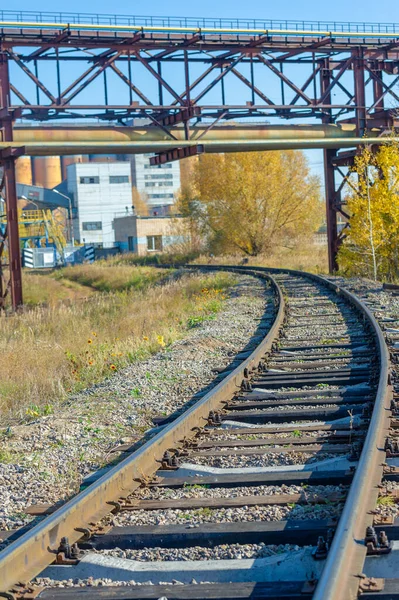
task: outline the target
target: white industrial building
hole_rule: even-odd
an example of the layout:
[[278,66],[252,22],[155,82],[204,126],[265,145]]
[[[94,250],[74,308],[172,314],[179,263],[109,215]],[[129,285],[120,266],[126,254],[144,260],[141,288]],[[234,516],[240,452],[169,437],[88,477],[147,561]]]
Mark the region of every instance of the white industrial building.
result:
[[73,208],[74,237],[78,242],[93,245],[97,247],[110,248],[115,246],[115,235],[113,225],[114,217],[130,213],[132,209],[132,194],[131,171],[129,162],[91,162],[89,163],[75,163],[67,166],[67,179],[68,193],[71,197]]
[[144,154],[140,155],[134,155],[131,157],[132,173],[132,184],[142,196],[150,208],[152,213],[156,212],[160,215],[167,213],[167,207],[173,204],[176,198],[177,193],[180,188],[180,166],[178,161],[155,166],[150,165],[150,158],[153,154]]

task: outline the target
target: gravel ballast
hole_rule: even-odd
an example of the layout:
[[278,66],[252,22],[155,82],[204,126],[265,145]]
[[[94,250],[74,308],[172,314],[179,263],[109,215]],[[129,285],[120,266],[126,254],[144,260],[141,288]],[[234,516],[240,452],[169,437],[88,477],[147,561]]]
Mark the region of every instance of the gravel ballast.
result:
[[[166,416],[183,407],[196,393],[210,390],[216,377],[214,370],[227,366],[238,352],[242,351],[255,333],[264,314],[272,316],[272,293],[262,280],[246,275],[237,275],[238,283],[227,292],[222,311],[216,314],[215,318],[187,331],[185,337],[152,357],[132,364],[101,384],[75,395],[66,406],[56,409],[55,414],[40,418],[26,425],[16,426],[3,432],[1,440],[2,455],[7,458],[0,463],[0,529],[11,529],[30,522],[32,518],[23,513],[25,508],[38,503],[51,503],[64,499],[77,492],[83,478],[92,471],[102,467],[117,456],[118,452],[112,453],[120,444],[133,443],[142,438],[145,431],[153,427],[152,417],[162,414]],[[262,327],[268,324],[262,320]]]

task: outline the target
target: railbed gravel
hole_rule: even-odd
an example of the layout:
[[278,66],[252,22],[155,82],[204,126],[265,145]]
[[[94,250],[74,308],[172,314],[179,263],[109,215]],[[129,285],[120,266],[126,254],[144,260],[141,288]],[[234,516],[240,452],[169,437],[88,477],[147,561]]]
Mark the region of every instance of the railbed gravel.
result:
[[203,457],[198,456],[188,457],[187,462],[194,464],[205,466],[209,466],[217,468],[248,468],[259,467],[282,466],[304,464],[308,464],[336,457],[336,455],[324,452],[310,453],[301,453],[293,451],[286,453],[280,453],[276,452],[270,452],[257,456],[238,455],[226,456],[216,456],[212,457],[211,455]]
[[193,528],[203,523],[228,523],[251,522],[266,522],[288,520],[332,519],[339,516],[343,506],[340,502],[336,504],[316,504],[302,505],[298,504],[284,505],[251,506],[250,510],[245,506],[241,507],[212,509],[208,508],[200,509],[191,509],[139,510],[118,513],[117,515],[106,517],[103,522],[118,527],[124,526],[169,525],[185,525],[188,529]]
[[216,376],[212,370],[230,364],[236,353],[243,350],[264,316],[271,313],[273,299],[271,291],[262,280],[246,275],[237,275],[237,284],[229,290],[222,311],[212,320],[204,322],[187,332],[184,338],[146,360],[133,363],[104,382],[76,394],[67,404],[55,409],[55,414],[42,417],[28,424],[12,427],[0,433],[1,450],[8,455],[7,462],[0,463],[0,529],[11,529],[30,522],[32,518],[23,513],[25,508],[36,503],[52,503],[69,497],[78,490],[82,479],[117,456],[110,452],[121,444],[140,440],[145,431],[153,427],[152,417],[159,414],[160,408],[166,416],[181,407],[198,392],[210,389]]
[[287,552],[293,552],[301,548],[295,545],[267,545],[263,543],[258,544],[230,544],[220,545],[213,547],[195,546],[187,548],[165,548],[161,547],[136,549],[121,549],[117,548],[110,550],[94,550],[92,553],[119,558],[147,562],[159,561],[163,562],[178,561],[197,561],[220,560],[237,560],[261,558],[269,557]]
[[[390,350],[398,351],[399,345],[399,298],[397,290],[390,291],[384,289],[382,283],[373,281],[363,278],[355,278],[344,279],[340,277],[329,277],[330,280],[347,289],[358,296],[369,308],[379,323]],[[399,516],[399,503],[393,499],[385,499],[380,497],[375,508],[376,513],[383,516],[390,516],[396,518]],[[399,363],[392,363],[394,393],[399,394]],[[395,491],[399,489],[399,483],[383,480],[383,490],[391,491]]]
[[233,498],[245,496],[276,495],[282,495],[302,494],[307,498],[311,498],[315,496],[323,497],[340,492],[346,488],[334,485],[320,486],[307,486],[303,487],[298,485],[266,486],[267,485],[251,486],[244,486],[233,488],[207,488],[206,486],[196,485],[192,486],[188,485],[183,488],[148,487],[139,489],[130,499],[151,500],[174,500],[188,498],[224,498],[228,492],[228,498]]

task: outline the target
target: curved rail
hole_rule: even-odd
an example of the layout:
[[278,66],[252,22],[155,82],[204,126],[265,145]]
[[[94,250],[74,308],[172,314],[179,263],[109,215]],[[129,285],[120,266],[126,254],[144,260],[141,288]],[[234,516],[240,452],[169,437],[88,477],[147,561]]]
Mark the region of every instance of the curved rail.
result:
[[373,525],[373,513],[378,497],[378,487],[383,475],[383,467],[386,459],[385,444],[389,429],[390,405],[393,393],[390,377],[390,362],[389,353],[381,330],[373,314],[354,294],[323,277],[295,270],[253,267],[253,271],[291,274],[305,276],[328,287],[344,297],[363,314],[368,321],[375,338],[379,354],[380,372],[378,387],[371,420],[356,472],[327,557],[324,569],[316,588],[313,600],[351,600],[357,598],[361,575],[366,553],[366,547],[364,541],[367,526]]
[[156,457],[160,457],[165,450],[178,446],[182,439],[190,434],[191,428],[204,418],[237,390],[237,379],[242,377],[245,369],[251,370],[269,349],[277,338],[285,318],[285,305],[282,292],[270,273],[286,273],[308,278],[329,288],[346,299],[363,317],[375,339],[378,352],[380,369],[377,393],[369,426],[357,468],[321,575],[313,599],[318,600],[352,600],[357,597],[366,550],[364,540],[366,527],[372,524],[372,510],[375,506],[386,457],[384,443],[388,433],[392,392],[389,356],[381,330],[371,311],[353,294],[322,276],[285,269],[271,269],[259,267],[243,267],[223,265],[191,265],[196,269],[237,271],[269,279],[274,287],[278,304],[274,322],[269,332],[252,354],[211,391],[192,407],[85,491],[75,497],[44,521],[22,536],[0,554],[0,575],[1,587],[6,593],[16,581],[27,581],[38,573],[51,562],[61,537],[67,536],[71,544],[80,539],[83,531],[90,523],[98,521],[114,508],[109,504],[131,494],[139,485],[139,479],[152,474],[158,469]]
[[[88,488],[73,498],[47,518],[19,538],[0,553],[0,597],[5,594],[18,582],[27,582],[54,561],[56,550],[62,537],[68,537],[71,544],[81,539],[89,524],[97,522],[114,509],[112,503],[126,497],[139,487],[143,479],[154,474],[159,467],[158,460],[169,448],[178,446],[182,439],[190,434],[193,427],[203,420],[207,420],[210,411],[219,408],[224,400],[232,396],[241,382],[245,370],[251,370],[265,353],[269,351],[277,338],[285,317],[285,302],[280,288],[271,276],[263,272],[255,275],[270,281],[275,291],[276,303],[276,312],[274,321],[268,333],[251,355],[192,407],[174,421]],[[237,270],[249,275],[254,271],[251,267]]]

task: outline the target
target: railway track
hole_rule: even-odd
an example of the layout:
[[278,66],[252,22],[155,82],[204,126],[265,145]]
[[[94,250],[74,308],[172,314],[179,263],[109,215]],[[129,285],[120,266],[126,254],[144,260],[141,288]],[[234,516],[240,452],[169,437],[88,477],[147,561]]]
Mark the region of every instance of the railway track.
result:
[[[10,544],[0,554],[0,596],[62,600],[80,597],[90,600],[117,598],[221,599],[234,598],[356,598],[360,589],[375,594],[375,581],[359,575],[364,571],[366,552],[377,554],[379,559],[391,551],[385,523],[374,524],[372,511],[378,500],[384,470],[392,388],[389,379],[389,358],[384,338],[370,310],[352,294],[319,277],[296,272],[285,272],[253,268],[231,268],[270,279],[276,298],[273,326],[264,330],[253,351],[244,356],[214,389],[172,422],[166,421],[158,434],[74,498]],[[395,479],[399,473],[385,469],[385,477]],[[40,573],[39,586],[26,583]]]

